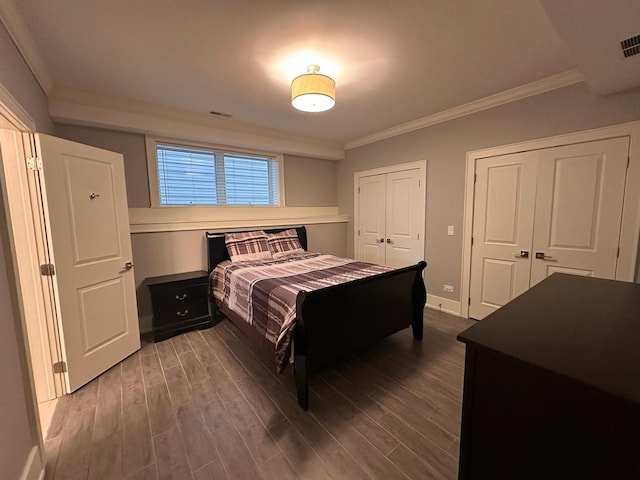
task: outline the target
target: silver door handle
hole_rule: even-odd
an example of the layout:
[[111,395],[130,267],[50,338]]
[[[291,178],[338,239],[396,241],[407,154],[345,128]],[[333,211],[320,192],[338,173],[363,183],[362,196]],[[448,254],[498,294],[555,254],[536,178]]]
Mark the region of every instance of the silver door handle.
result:
[[535,254],[535,258],[537,259],[546,260],[550,260],[554,258],[551,256],[545,255],[544,252],[536,252]]
[[131,262],[126,262],[124,266],[124,269],[127,270],[131,270],[134,266],[135,265]]
[[393,241],[389,238],[387,238],[386,241],[387,244],[393,244]]
[[375,239],[375,242],[378,243],[384,243],[384,238],[378,238],[380,239]]
[[513,255],[518,258],[528,258],[529,256],[529,252],[523,250],[518,253],[515,253],[514,251]]

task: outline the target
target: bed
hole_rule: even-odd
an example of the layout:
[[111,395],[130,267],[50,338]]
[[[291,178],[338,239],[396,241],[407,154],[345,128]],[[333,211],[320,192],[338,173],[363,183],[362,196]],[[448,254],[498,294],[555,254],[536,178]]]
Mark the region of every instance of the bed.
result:
[[[309,375],[400,330],[411,326],[414,340],[423,340],[423,311],[426,300],[426,292],[422,276],[426,263],[422,261],[414,266],[378,272],[372,267],[361,267],[367,269],[367,276],[309,291],[305,288],[296,292],[291,307],[293,320],[289,333],[292,343],[289,361],[293,367],[298,403],[306,411],[309,406],[308,381]],[[268,365],[273,365],[280,372],[276,360],[276,343],[257,328],[260,323],[250,324],[238,313],[238,307],[231,308],[228,301],[223,301],[221,292],[213,293],[214,283],[220,286],[223,270],[238,268],[238,262],[228,262],[230,257],[225,240],[225,233],[212,233],[206,232],[210,279],[210,310],[215,321],[222,313],[247,337],[254,351]],[[297,253],[306,265],[329,260],[320,254],[305,254],[307,247],[307,229],[303,226],[294,228],[302,251]],[[291,232],[290,228],[262,230],[269,235],[282,235]],[[257,262],[266,273],[275,267]],[[256,304],[245,309],[258,308]],[[350,259],[350,263],[362,263]]]

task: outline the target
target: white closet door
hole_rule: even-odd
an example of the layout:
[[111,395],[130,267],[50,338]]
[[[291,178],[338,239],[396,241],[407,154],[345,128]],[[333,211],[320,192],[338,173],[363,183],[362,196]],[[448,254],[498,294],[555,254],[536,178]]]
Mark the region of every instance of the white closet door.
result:
[[629,138],[617,138],[607,140],[591,142],[541,150],[538,171],[538,190],[536,206],[532,260],[531,287],[554,272],[560,272],[611,279],[615,278],[629,145]]
[[422,183],[419,169],[411,169],[387,174],[386,183],[386,265],[396,268],[412,265],[423,259],[424,251],[422,238],[425,219],[424,211],[425,203],[425,189]]
[[385,242],[386,178],[386,174],[360,177],[358,184],[358,208],[359,212],[358,223],[358,240],[356,254],[357,259],[367,262],[384,265],[386,261],[385,250]]
[[372,171],[370,176],[365,173],[357,178],[357,196],[356,201],[358,216],[357,224],[356,259],[397,268],[415,264],[424,258],[424,237],[426,198],[425,166],[411,164],[386,172]]
[[471,318],[481,319],[529,288],[531,243],[532,239],[536,192],[537,151],[480,159],[476,164],[476,174],[473,233],[469,314]]

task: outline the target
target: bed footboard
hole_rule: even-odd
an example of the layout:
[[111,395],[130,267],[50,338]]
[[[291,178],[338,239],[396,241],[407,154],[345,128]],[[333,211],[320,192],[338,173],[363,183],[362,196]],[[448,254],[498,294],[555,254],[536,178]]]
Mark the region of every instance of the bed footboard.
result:
[[416,340],[423,340],[423,311],[426,301],[426,292],[422,275],[426,262],[422,261],[416,265],[353,281],[309,292],[300,292],[297,297],[294,337],[295,359],[294,370],[298,401],[304,410],[308,409],[308,375],[409,326],[413,327],[413,335]]

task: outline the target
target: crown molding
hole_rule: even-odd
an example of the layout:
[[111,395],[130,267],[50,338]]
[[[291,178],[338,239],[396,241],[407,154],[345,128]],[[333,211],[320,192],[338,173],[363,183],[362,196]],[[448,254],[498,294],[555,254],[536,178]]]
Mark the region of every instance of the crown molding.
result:
[[45,93],[48,94],[52,91],[54,86],[52,77],[41,55],[39,54],[34,41],[26,25],[13,0],[0,0],[0,18],[38,83]]
[[568,71],[508,90],[474,101],[415,120],[346,142],[344,148],[348,150],[424,128],[509,103],[585,81],[583,76],[576,68]]
[[128,131],[148,135],[211,143],[240,148],[249,148],[265,151],[333,160],[340,160],[344,158],[344,149],[341,144],[321,141],[315,138],[293,134],[279,130],[242,123],[231,119],[223,119],[205,114],[189,112],[155,105],[109,97],[63,88],[56,88],[48,98],[49,113],[56,122],[75,125],[79,125]]

